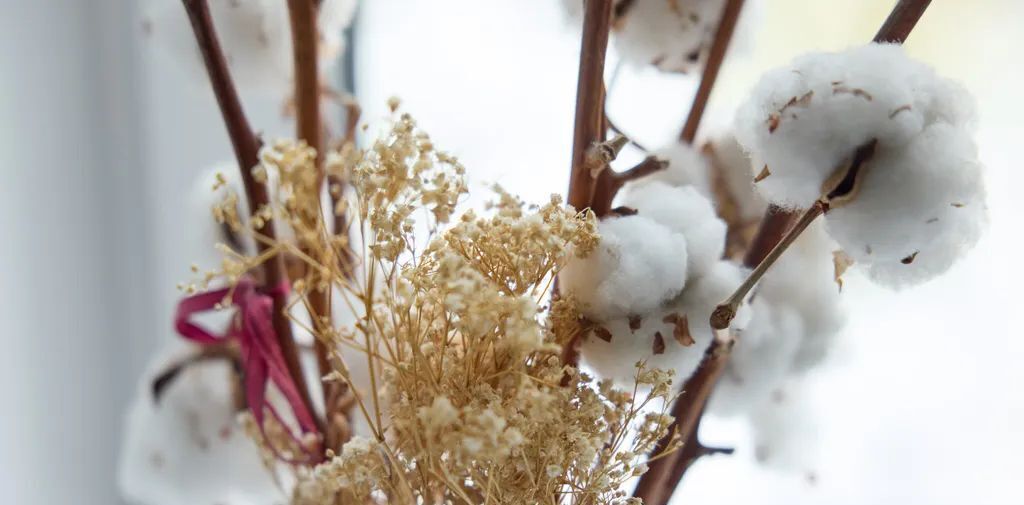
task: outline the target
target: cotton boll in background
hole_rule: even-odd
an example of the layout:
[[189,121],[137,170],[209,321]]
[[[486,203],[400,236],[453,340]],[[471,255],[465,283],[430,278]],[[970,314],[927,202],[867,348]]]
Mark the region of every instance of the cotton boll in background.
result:
[[645,184],[651,181],[660,181],[673,186],[692,185],[705,195],[710,195],[709,164],[706,157],[689,143],[676,142],[653,152],[655,158],[669,162],[667,167],[636,181],[627,184],[624,190],[628,192],[632,187]]
[[772,389],[778,386],[786,378],[803,337],[803,322],[796,310],[784,304],[772,304],[761,298],[755,298],[751,305],[751,319],[739,333],[739,340],[735,345],[725,372],[714,390],[709,408],[717,414],[732,415],[745,413],[753,406],[764,399]]
[[243,430],[239,422],[232,390],[231,365],[208,361],[187,366],[169,383],[158,401],[154,398],[152,380],[194,346],[176,342],[160,353],[140,382],[136,396],[129,411],[120,461],[118,481],[124,496],[135,505],[192,505],[198,503],[221,503],[225,505],[276,505],[286,497],[263,464],[256,445]]
[[661,70],[671,72],[688,72],[698,67],[713,36],[724,5],[723,0],[698,0],[683,2],[664,0],[639,0],[630,3],[628,9],[617,22],[613,42],[618,53],[624,60],[635,66],[654,65]]
[[801,472],[813,483],[816,478],[816,469],[820,456],[820,450],[818,444],[818,421],[814,410],[805,395],[804,387],[800,381],[788,381],[773,390],[770,395],[750,412],[750,419],[755,457],[759,463],[767,467],[789,472]]
[[[241,90],[265,93],[284,98],[292,93],[293,58],[289,15],[286,2],[275,0],[210,0],[209,5],[214,25],[234,81]],[[173,54],[200,89],[207,86],[208,78],[185,10],[181,3],[164,0],[143,0],[143,32],[161,47]],[[321,35],[319,51],[321,71],[330,70],[344,49],[343,30],[351,23],[356,5],[355,0],[325,0],[319,7],[318,27]]]
[[835,280],[834,252],[838,247],[826,233],[823,224],[819,221],[808,227],[767,273],[756,288],[757,296],[773,303],[787,304],[797,311],[802,321],[803,335],[797,351],[788,367],[794,372],[806,371],[824,360],[830,348],[845,324],[846,318],[839,286]]
[[612,318],[647,314],[677,295],[685,287],[687,276],[687,240],[683,235],[640,215],[607,218],[599,223],[598,230],[601,238],[597,248],[585,258],[573,258],[560,273],[561,289],[576,296],[583,315],[602,322]]
[[621,197],[621,204],[637,211],[639,216],[650,219],[686,237],[686,249],[688,278],[692,279],[701,276],[722,258],[725,245],[726,227],[725,223],[717,217],[712,202],[692,186],[674,187],[659,181],[653,181],[635,185]]
[[[746,153],[733,134],[729,133],[715,136],[706,145],[704,149],[710,161],[709,165],[711,185],[716,195],[721,191],[725,191],[728,196],[724,198],[718,197],[716,203],[721,207],[722,201],[727,198],[735,207],[736,218],[739,224],[760,220],[768,206],[767,202],[755,189],[752,171],[758,164]],[[723,215],[721,208],[718,214]]]

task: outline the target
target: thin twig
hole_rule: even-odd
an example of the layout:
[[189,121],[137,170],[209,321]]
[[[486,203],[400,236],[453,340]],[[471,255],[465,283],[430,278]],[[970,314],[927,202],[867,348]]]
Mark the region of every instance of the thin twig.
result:
[[612,120],[610,116],[606,112],[605,117],[605,121],[611,131],[619,135],[627,137],[630,145],[639,150],[645,153],[649,153],[650,150],[636,141],[631,137],[627,135]]
[[[658,464],[657,472],[653,467],[640,478],[634,496],[643,498],[647,505],[665,505],[691,465],[698,458],[686,456],[693,451],[682,450],[670,456],[654,462]],[[750,267],[760,264],[783,238],[794,215],[771,206],[767,212],[754,243],[744,259],[745,266]],[[873,41],[904,42],[931,0],[899,0]],[[683,391],[712,391],[729,357],[734,341],[716,338],[705,356],[716,356],[716,359],[705,359],[694,373],[683,385]],[[697,432],[707,403],[690,402],[673,411],[676,415],[671,429],[675,429],[691,444],[698,443]],[[656,500],[645,498],[652,495]]]
[[[217,37],[206,0],[182,0],[188,15],[214,91],[239,167],[250,211],[254,212],[270,204],[267,188],[255,180],[251,170],[259,164],[258,155],[260,144],[246,117]],[[312,402],[299,360],[299,354],[292,334],[290,322],[286,314],[287,294],[274,289],[273,326],[290,374],[302,395],[303,402],[312,412]],[[288,280],[281,257],[275,254],[262,264],[265,286],[277,286]],[[273,220],[267,218],[255,232],[271,241],[276,237]],[[257,240],[257,252],[262,255],[269,246]]]
[[696,137],[696,133],[722,64],[745,0],[727,0],[724,7],[715,35],[709,50],[708,58],[703,70],[700,83],[685,123],[680,135],[680,140],[691,145]]
[[635,166],[622,172],[614,172],[609,169],[610,175],[607,183],[599,188],[601,191],[595,191],[592,204],[592,208],[610,209],[614,199],[618,192],[626,183],[636,180],[665,169],[668,165],[668,161],[659,159],[654,156],[648,156]]
[[[319,201],[324,178],[324,132],[321,107],[321,89],[318,65],[318,41],[319,35],[317,26],[318,6],[316,0],[288,0],[288,7],[292,38],[295,90],[297,136],[317,152],[315,162],[317,173],[315,185],[317,203],[315,207],[316,215],[302,216],[310,227],[320,227],[321,234],[327,235],[326,225]],[[330,349],[326,337],[330,335],[332,318],[329,288],[323,286],[316,269],[306,268],[304,277],[309,285],[308,306],[315,333],[314,349],[320,378],[333,371],[329,361]],[[338,397],[334,384],[320,381],[325,411],[325,420],[331,419]],[[335,423],[324,421],[326,448],[337,449],[343,441]]]

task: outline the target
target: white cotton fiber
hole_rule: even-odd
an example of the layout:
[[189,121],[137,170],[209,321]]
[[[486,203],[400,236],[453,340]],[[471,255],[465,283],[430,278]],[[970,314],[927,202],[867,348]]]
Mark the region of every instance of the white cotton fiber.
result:
[[945,272],[957,258],[977,241],[986,222],[985,191],[976,149],[970,138],[957,128],[944,123],[938,123],[929,127],[905,146],[879,150],[871,161],[860,192],[852,202],[829,212],[826,217],[828,231],[848,254],[882,285],[898,286],[923,281]]
[[[234,80],[241,89],[266,92],[283,97],[291,92],[293,70],[291,34],[287,3],[280,0],[210,0],[209,5],[215,28]],[[192,79],[205,85],[208,80],[192,29],[181,2],[161,0],[145,0],[143,30],[180,61]],[[352,19],[355,7],[355,0],[326,0],[321,4],[318,22],[321,37],[320,64],[323,70],[329,70],[345,47],[342,32]]]
[[587,258],[573,258],[560,273],[560,288],[565,292],[574,294],[581,305],[581,312],[588,317],[601,321],[638,314],[646,314],[677,295],[685,286],[687,275],[687,240],[683,235],[646,217],[637,215],[605,219],[599,223],[600,244]]
[[707,158],[689,143],[675,142],[652,153],[657,158],[668,162],[668,167],[630,183],[623,189],[628,193],[632,188],[654,181],[660,181],[672,186],[693,186],[703,194],[707,196],[711,196],[711,189],[709,175],[710,170]]
[[[753,167],[758,165],[741,146],[732,134],[718,136],[709,142],[710,172],[711,184],[715,191],[725,191],[736,206],[737,217],[741,222],[748,223],[759,221],[763,216],[768,205],[764,198],[755,190],[754,177],[752,171]],[[714,185],[721,185],[720,189]],[[717,202],[719,206],[723,202]]]
[[751,306],[752,317],[748,324],[740,326],[739,336],[726,370],[713,395],[710,408],[717,414],[732,415],[744,414],[768,398],[770,392],[792,378],[800,376],[823,361],[846,321],[838,286],[834,280],[832,253],[836,248],[835,242],[829,239],[820,223],[812,224],[768,272],[755,289]]
[[[742,280],[745,274],[741,268],[729,262],[719,261],[702,277],[689,284],[680,295],[659,308],[631,321],[626,317],[615,318],[599,324],[600,329],[589,330],[581,346],[581,354],[584,363],[602,378],[610,378],[625,386],[631,386],[636,372],[635,362],[646,361],[648,367],[675,370],[677,383],[681,383],[696,369],[713,337],[709,322],[710,315],[716,305],[729,294]],[[683,345],[689,342],[682,334],[677,334],[677,327],[681,333],[684,327],[693,344]],[[749,317],[745,308],[737,317],[742,320]],[[687,322],[681,322],[684,315]]]
[[711,201],[692,186],[674,187],[659,181],[653,181],[635,186],[622,196],[621,204],[637,211],[639,216],[650,219],[663,226],[683,235],[686,239],[688,263],[688,277],[692,279],[702,275],[723,257],[725,243],[726,225],[716,214]]
[[835,278],[833,252],[839,247],[828,237],[821,222],[815,222],[804,232],[769,271],[757,286],[757,298],[762,298],[776,304],[787,304],[795,310],[801,319],[802,335],[798,349],[791,362],[787,366],[787,371],[796,373],[803,372],[820,363],[826,356],[836,337],[845,325],[846,317],[842,305],[842,296]]
[[[962,88],[937,76],[931,68],[906,56],[901,45],[869,44],[837,53],[812,53],[798,58],[790,65],[769,72],[763,76],[737,114],[736,127],[737,140],[754,156],[766,164],[771,175],[756,185],[771,202],[790,207],[807,207],[820,196],[823,183],[860,146],[875,138],[883,148],[904,145],[932,123],[944,122],[966,127],[971,122],[970,99]],[[762,166],[753,168],[757,174]]]
[[[600,328],[588,332],[580,348],[583,363],[600,377],[612,379],[623,387],[632,387],[637,370],[634,364],[645,360],[647,368],[657,368],[675,371],[678,384],[697,368],[712,337],[710,326],[690,317],[681,301],[678,300],[639,319],[640,328],[631,330],[629,319],[624,317],[616,318],[600,324]],[[690,345],[684,345],[675,336],[675,317],[687,315],[689,334],[694,342]],[[664,346],[659,354],[655,354],[656,345]],[[602,339],[598,333],[608,331]]]
[[614,26],[614,47],[623,60],[638,66],[654,65],[661,70],[671,72],[688,72],[698,67],[704,58],[708,47],[714,36],[724,4],[724,0],[634,0]]
[[816,466],[820,458],[818,424],[814,409],[808,403],[804,384],[789,381],[772,391],[769,396],[749,413],[749,419],[752,429],[755,457],[762,465],[784,471],[804,473],[810,479],[816,475]]
[[803,335],[803,321],[796,310],[786,304],[772,304],[757,296],[751,304],[751,319],[739,333],[739,339],[733,349],[727,368],[715,389],[709,408],[717,414],[732,415],[743,413],[767,396],[770,391],[782,383],[789,373],[793,359],[798,351]]
[[128,415],[118,472],[118,483],[124,498],[130,503],[142,505],[193,505],[199,503],[217,503],[227,505],[271,505],[283,502],[285,497],[263,464],[255,443],[244,432],[238,422],[231,391],[229,365],[221,362],[202,362],[186,368],[168,385],[159,402],[155,401],[152,392],[152,379],[180,355],[184,345],[176,345],[176,351],[162,353],[140,383]]

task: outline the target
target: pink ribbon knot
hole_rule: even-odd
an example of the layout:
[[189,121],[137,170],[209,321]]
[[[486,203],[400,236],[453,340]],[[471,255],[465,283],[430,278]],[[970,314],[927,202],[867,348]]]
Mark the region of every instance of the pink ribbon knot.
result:
[[[310,448],[289,430],[289,435],[307,454],[307,459],[295,460],[283,457],[268,439],[264,427],[264,410],[269,411],[284,427],[288,426],[266,398],[267,387],[271,383],[278,389],[288,403],[303,434],[318,434],[317,427],[289,372],[277,339],[272,320],[274,305],[273,297],[287,294],[289,290],[287,282],[268,290],[260,290],[251,278],[243,277],[233,287],[210,291],[186,297],[178,305],[175,317],[175,328],[184,338],[202,345],[217,344],[233,339],[238,341],[241,355],[247,404],[267,444],[281,460],[291,463],[303,463],[314,462],[319,459],[319,448]],[[215,309],[229,295],[237,310],[228,329],[224,335],[215,334],[191,320],[192,316]]]

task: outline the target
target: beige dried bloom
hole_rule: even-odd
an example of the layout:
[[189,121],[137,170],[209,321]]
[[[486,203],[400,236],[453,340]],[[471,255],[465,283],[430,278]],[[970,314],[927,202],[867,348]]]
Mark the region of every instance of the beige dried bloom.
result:
[[[370,387],[353,388],[356,396],[350,415],[363,417],[371,432],[367,438],[354,438],[315,469],[298,470],[294,504],[379,503],[625,504],[631,501],[620,489],[625,481],[644,471],[643,458],[668,431],[671,374],[638,366],[637,382],[651,393],[623,392],[560,364],[560,344],[574,337],[584,325],[571,298],[554,299],[545,310],[554,278],[571,256],[588,254],[598,242],[594,215],[572,211],[557,197],[533,208],[496,186],[496,200],[480,215],[470,211],[452,219],[466,190],[463,167],[456,158],[439,151],[408,115],[400,115],[385,136],[364,151],[349,146],[325,156],[325,172],[346,180],[351,193],[333,211],[348,211],[353,229],[334,234],[324,227],[314,152],[301,142],[276,142],[263,149],[261,167],[277,173],[279,202],[272,215],[292,227],[297,244],[276,242],[270,250],[291,255],[320,273],[316,276],[355,317],[352,327],[310,328],[320,340],[359,351],[369,374]],[[328,381],[350,382],[351,368],[336,351]],[[234,277],[266,258],[235,258]],[[353,262],[340,261],[339,243],[353,245]],[[293,286],[301,304],[309,288],[304,282]]]

